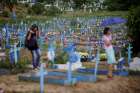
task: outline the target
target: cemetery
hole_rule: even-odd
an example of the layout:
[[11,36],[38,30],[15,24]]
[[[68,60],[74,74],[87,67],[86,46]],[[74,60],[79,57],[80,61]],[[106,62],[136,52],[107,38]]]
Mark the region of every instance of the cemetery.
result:
[[[64,2],[69,7],[63,6],[63,0],[60,2],[57,0],[56,1],[53,5],[62,11],[70,12],[72,16],[70,17],[57,16],[57,14],[49,19],[40,20],[34,19],[29,20],[22,18],[18,19],[18,16],[16,15],[16,11],[12,10],[12,18],[11,16],[13,22],[7,21],[4,23],[0,23],[0,93],[110,93],[111,91],[114,93],[120,93],[124,92],[133,93],[139,93],[140,89],[139,84],[135,83],[140,81],[139,77],[140,73],[140,60],[139,56],[134,56],[135,52],[133,51],[135,47],[132,42],[133,41],[128,32],[130,28],[128,25],[129,21],[126,17],[120,16],[107,15],[103,16],[92,15],[92,13],[100,10],[105,9],[104,2],[106,0],[100,0],[96,3],[92,3],[88,4],[84,3],[80,6],[83,7],[83,13],[88,12],[91,17],[81,16],[74,16],[74,7],[73,9],[74,1],[70,0],[70,2]],[[110,73],[110,70],[108,62],[108,55],[106,52],[104,44],[107,43],[103,40],[104,34],[104,28],[109,27],[112,35],[112,39],[111,43],[114,50],[115,60],[113,67],[112,73],[113,77],[108,79],[108,73]],[[30,50],[27,46],[27,42],[32,29],[33,26],[38,28],[39,37],[37,37],[37,41],[39,53],[35,55],[33,50]],[[39,59],[38,67],[34,68],[35,60],[37,60],[37,56]],[[45,4],[46,9],[52,7],[50,2],[50,4]],[[29,2],[34,2],[35,5],[37,0],[27,0],[27,4]],[[17,1],[24,4],[26,1],[20,1]],[[25,16],[29,19],[34,16]],[[31,34],[30,38],[34,37]],[[37,15],[41,17],[43,15]],[[37,35],[37,32],[34,34]],[[30,44],[34,42],[32,41]]]

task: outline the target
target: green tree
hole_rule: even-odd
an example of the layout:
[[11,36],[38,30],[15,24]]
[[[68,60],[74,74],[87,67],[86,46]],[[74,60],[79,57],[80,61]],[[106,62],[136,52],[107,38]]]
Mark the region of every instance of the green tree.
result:
[[135,7],[140,5],[140,0],[105,0],[104,4],[107,6],[108,10],[112,10],[110,11],[117,10],[128,10],[132,7]]
[[46,9],[45,14],[47,16],[57,16],[62,13],[57,7],[53,6],[49,7],[51,8]]
[[73,8],[78,9],[84,8],[83,7],[82,8],[83,4],[88,4],[94,2],[94,0],[73,0],[73,1],[75,5],[76,6]]
[[53,4],[55,4],[53,3],[57,0],[38,0],[38,2],[42,3]]
[[9,8],[9,9],[12,14],[12,16],[15,16],[15,11],[16,7],[15,7],[17,3],[17,0],[0,0],[0,3],[5,7]]
[[33,5],[31,9],[33,13],[34,14],[39,15],[44,13],[45,9],[44,10],[44,5],[40,3],[37,3]]
[[131,9],[128,17],[128,21],[127,25],[128,27],[128,36],[131,37],[132,41],[133,48],[133,52],[134,54],[138,54],[140,51],[140,7],[136,7],[138,8]]
[[47,0],[38,0],[36,1],[42,3],[46,1]]

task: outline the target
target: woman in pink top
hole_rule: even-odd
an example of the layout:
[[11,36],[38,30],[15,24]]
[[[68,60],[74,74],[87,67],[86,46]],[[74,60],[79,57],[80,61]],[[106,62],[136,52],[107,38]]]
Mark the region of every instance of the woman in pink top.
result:
[[111,42],[112,40],[110,29],[111,28],[107,27],[104,29],[104,34],[103,38],[105,51],[107,56],[107,61],[109,68],[108,74],[108,78],[112,78],[113,76],[113,64],[117,61],[115,59],[115,55],[113,47]]

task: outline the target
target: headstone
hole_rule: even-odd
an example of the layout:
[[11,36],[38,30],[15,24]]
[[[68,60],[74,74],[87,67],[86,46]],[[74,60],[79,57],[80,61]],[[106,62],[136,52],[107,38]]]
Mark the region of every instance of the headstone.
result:
[[130,63],[130,65],[129,70],[136,71],[140,71],[140,58],[138,57],[136,57],[132,60],[134,61]]

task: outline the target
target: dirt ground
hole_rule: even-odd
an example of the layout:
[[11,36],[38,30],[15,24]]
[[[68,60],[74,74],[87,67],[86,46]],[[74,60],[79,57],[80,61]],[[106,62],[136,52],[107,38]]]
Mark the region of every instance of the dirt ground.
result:
[[[46,84],[45,87],[45,93],[140,93],[140,76],[122,77],[117,77],[115,76],[113,80],[107,80],[105,76],[99,76],[99,80],[95,83],[78,83],[77,85],[73,86],[66,86],[58,85]],[[19,81],[18,79],[18,75],[4,75],[0,76],[0,89],[1,87],[4,91],[4,93],[39,93],[39,83],[27,82]]]

